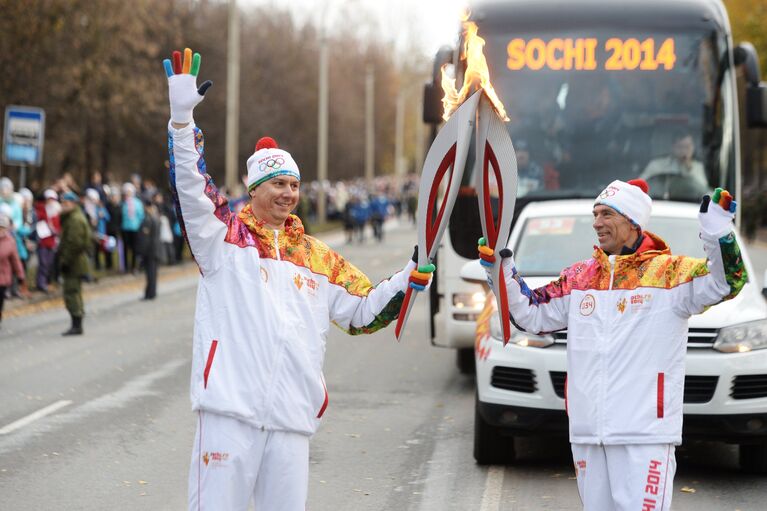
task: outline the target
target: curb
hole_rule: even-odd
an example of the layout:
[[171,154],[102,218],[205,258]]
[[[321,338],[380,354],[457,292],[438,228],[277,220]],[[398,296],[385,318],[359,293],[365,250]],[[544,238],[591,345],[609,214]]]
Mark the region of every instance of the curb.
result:
[[[145,285],[145,274],[141,272],[136,274],[123,274],[104,277],[96,283],[83,283],[83,301],[122,291],[138,291],[143,289]],[[35,294],[31,299],[6,302],[7,307],[3,312],[3,318],[20,317],[42,312],[57,308],[64,308],[63,296],[59,285],[50,285],[54,290],[49,295]],[[175,280],[182,277],[198,273],[197,265],[191,261],[186,261],[180,265],[161,267],[158,273],[158,282],[166,282]]]

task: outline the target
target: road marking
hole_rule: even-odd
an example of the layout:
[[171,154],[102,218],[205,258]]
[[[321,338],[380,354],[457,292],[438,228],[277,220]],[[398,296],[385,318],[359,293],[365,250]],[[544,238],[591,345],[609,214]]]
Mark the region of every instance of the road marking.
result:
[[156,370],[139,376],[126,382],[123,386],[114,392],[106,394],[79,405],[72,409],[57,415],[32,427],[20,430],[14,435],[8,436],[0,435],[0,456],[15,449],[20,449],[27,443],[42,434],[49,433],[63,426],[74,423],[86,421],[90,416],[125,407],[143,397],[163,395],[162,389],[156,387],[157,382],[172,375],[177,370],[188,362],[188,358],[172,360],[161,366]]
[[489,466],[485,487],[481,502],[480,511],[499,511],[500,507],[503,483],[505,472],[505,468],[501,466]]
[[5,426],[0,429],[0,435],[5,435],[23,427],[37,420],[53,413],[58,410],[73,403],[69,400],[61,400],[34,412]]

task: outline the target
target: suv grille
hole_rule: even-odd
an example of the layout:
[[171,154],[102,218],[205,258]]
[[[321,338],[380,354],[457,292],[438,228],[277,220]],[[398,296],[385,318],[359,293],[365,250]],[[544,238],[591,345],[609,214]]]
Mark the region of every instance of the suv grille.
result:
[[491,384],[494,387],[514,391],[528,393],[532,393],[537,390],[536,379],[532,370],[527,369],[503,367],[504,366],[495,366],[492,371]]
[[[716,336],[718,332],[717,329],[709,328],[690,328],[688,332],[688,349],[709,349],[713,347]],[[567,329],[554,332],[551,334],[554,338],[556,344],[567,344]]]
[[[710,401],[713,397],[718,380],[718,376],[695,376],[689,375],[685,377],[684,397],[683,399],[684,403],[705,403]],[[566,372],[552,372],[550,374],[552,385],[557,396],[564,399],[565,395],[565,384]],[[767,389],[767,376],[765,376],[765,389]]]
[[754,398],[767,397],[767,375],[739,375],[734,378],[730,394],[733,399],[750,399]]
[[565,388],[566,372],[556,372],[552,371],[550,374],[552,384],[554,389],[557,396],[563,399],[565,398]]
[[700,376],[686,375],[684,389],[684,403],[707,403],[713,398],[718,380],[718,376]]

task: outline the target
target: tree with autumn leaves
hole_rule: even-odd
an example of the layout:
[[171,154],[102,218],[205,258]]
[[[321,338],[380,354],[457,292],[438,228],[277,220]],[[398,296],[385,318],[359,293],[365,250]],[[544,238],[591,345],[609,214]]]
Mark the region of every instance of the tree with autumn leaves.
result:
[[[167,85],[161,63],[174,49],[190,47],[203,54],[205,77],[216,84],[196,113],[197,120],[206,132],[206,156],[211,174],[223,184],[225,138],[227,7],[225,2],[177,0],[0,0],[0,108],[13,104],[43,107],[46,112],[46,136],[43,168],[30,171],[27,182],[41,186],[70,171],[78,182],[85,182],[93,171],[101,171],[122,182],[134,171],[162,183],[166,178]],[[239,159],[242,165],[252,151],[254,141],[264,134],[272,135],[296,157],[307,180],[316,176],[319,32],[312,23],[300,24],[287,11],[273,5],[242,10]],[[364,168],[364,83],[366,66],[373,64],[376,75],[375,98],[376,120],[376,169],[379,174],[393,172],[395,100],[401,82],[422,83],[430,68],[428,56],[411,57],[406,65],[395,65],[395,54],[384,40],[369,35],[363,39],[354,27],[370,21],[347,18],[344,27],[330,34],[330,120],[329,167],[332,180],[361,176]],[[409,137],[405,149],[412,159],[416,143]],[[409,94],[409,110],[416,108],[418,94]],[[407,115],[408,131],[412,131],[417,116]],[[14,176],[15,169],[6,167],[2,173]]]

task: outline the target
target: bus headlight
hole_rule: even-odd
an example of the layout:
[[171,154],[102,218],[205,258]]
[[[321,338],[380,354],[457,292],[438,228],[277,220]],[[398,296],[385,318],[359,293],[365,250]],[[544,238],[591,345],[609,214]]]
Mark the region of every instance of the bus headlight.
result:
[[728,353],[740,353],[767,348],[767,320],[760,320],[722,328],[719,332],[715,341],[713,348],[721,352]]
[[455,308],[462,309],[483,309],[486,301],[486,295],[483,291],[478,291],[473,293],[454,293],[452,301]]
[[[545,348],[554,344],[554,337],[548,334],[536,335],[518,330],[512,326],[511,333],[510,342],[522,347],[528,347]],[[490,331],[491,335],[494,339],[503,341],[503,333],[499,316],[496,312],[490,319]]]

